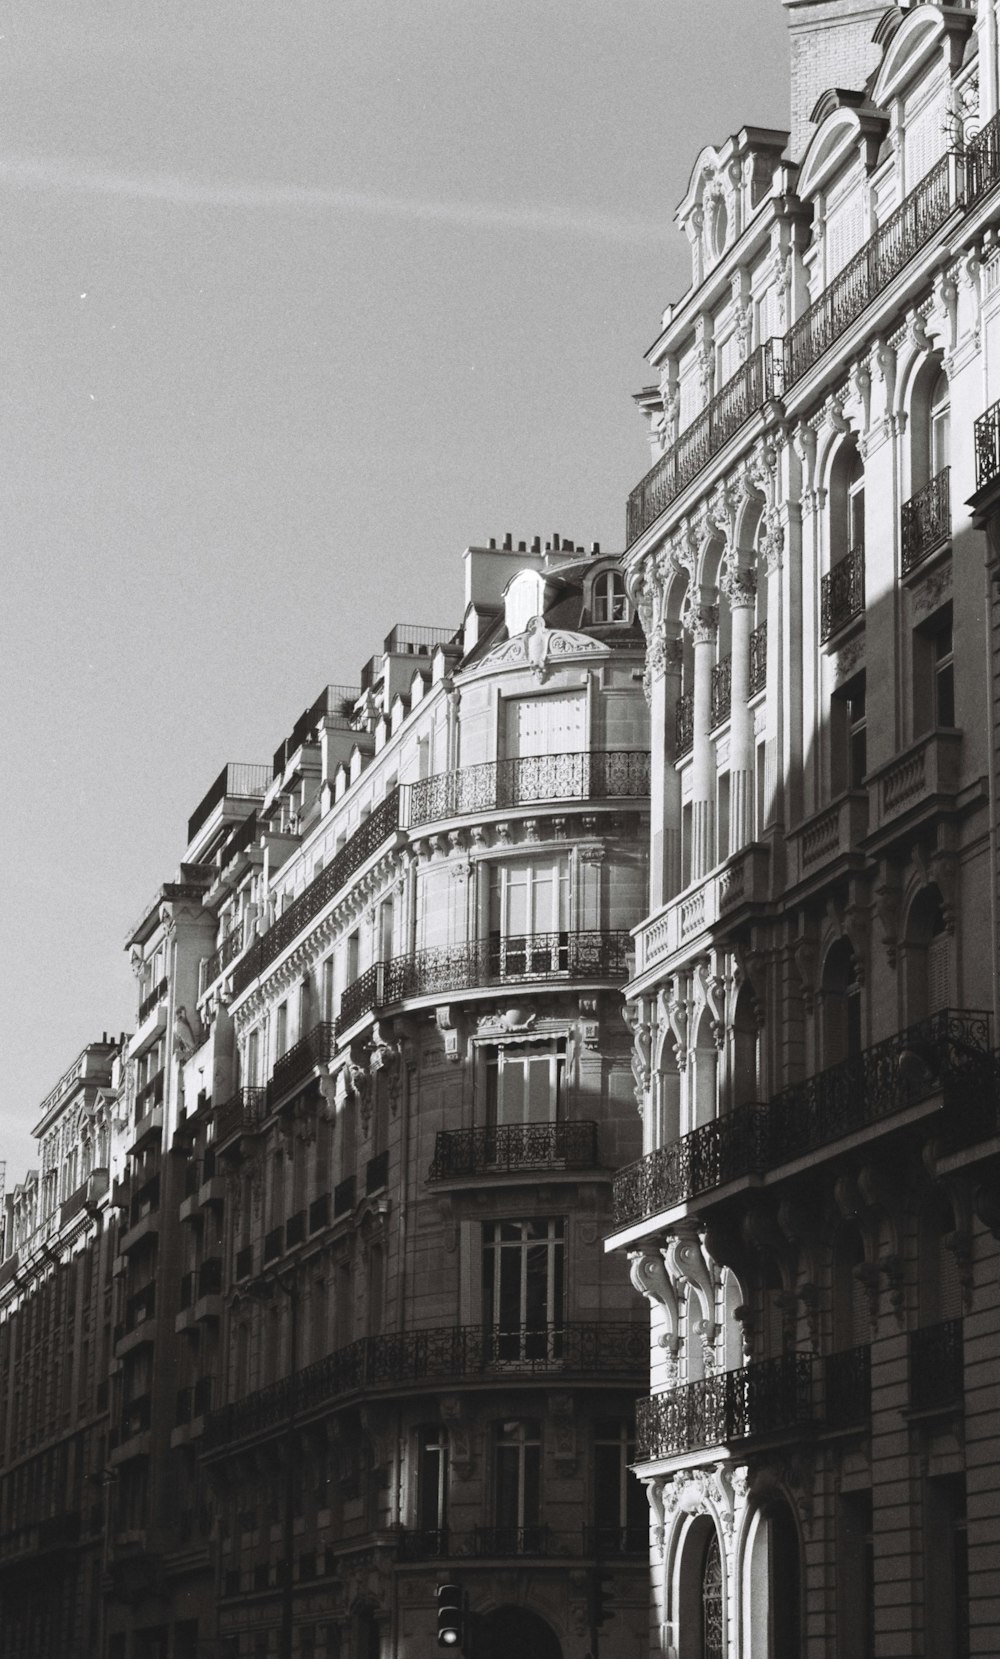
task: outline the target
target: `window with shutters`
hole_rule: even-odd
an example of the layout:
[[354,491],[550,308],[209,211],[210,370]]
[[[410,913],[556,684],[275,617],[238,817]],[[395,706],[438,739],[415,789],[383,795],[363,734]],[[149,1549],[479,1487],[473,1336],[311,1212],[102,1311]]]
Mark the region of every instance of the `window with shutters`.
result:
[[930,170],[943,153],[945,148],[944,113],[940,92],[936,92],[928,101],[925,96],[920,103],[906,110],[903,138],[904,194],[909,193]]
[[863,238],[862,204],[859,191],[854,187],[836,201],[828,206],[826,218],[825,252],[826,262],[825,280],[828,285],[859,249]]
[[565,1059],[565,1042],[561,1040],[542,1044],[505,1044],[487,1052],[486,1061],[486,1087],[487,1121],[490,1127],[516,1124],[557,1122],[561,1117]]
[[587,747],[586,701],[582,692],[552,693],[545,696],[507,699],[504,703],[503,757],[511,759],[583,752]]

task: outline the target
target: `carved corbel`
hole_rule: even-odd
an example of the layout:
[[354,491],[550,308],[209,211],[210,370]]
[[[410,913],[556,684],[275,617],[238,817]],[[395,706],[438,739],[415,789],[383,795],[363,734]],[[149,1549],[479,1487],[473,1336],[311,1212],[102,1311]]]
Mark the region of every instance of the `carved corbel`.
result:
[[659,1339],[659,1343],[675,1360],[679,1350],[679,1305],[675,1289],[666,1265],[663,1250],[647,1248],[628,1252],[629,1275],[632,1286],[650,1302],[663,1309],[665,1328]]
[[696,972],[705,1005],[709,1012],[714,1040],[718,1048],[722,1048],[725,1038],[724,985],[718,976],[710,970],[710,965],[704,961],[699,961],[696,967]]
[[880,928],[889,966],[894,968],[896,964],[901,904],[901,894],[895,872],[886,869],[883,873],[883,878],[874,890],[874,909]]
[[816,432],[809,426],[800,422],[792,434],[792,444],[800,464],[802,476],[802,505],[811,509],[813,502],[816,448]]
[[695,1295],[701,1308],[701,1318],[694,1327],[702,1339],[706,1352],[706,1358],[714,1357],[714,1344],[719,1330],[715,1315],[715,1287],[710,1266],[705,1257],[696,1225],[692,1222],[681,1222],[666,1247],[665,1256],[668,1272],[675,1279],[684,1281]]
[[650,1514],[651,1534],[651,1545],[662,1558],[665,1536],[664,1476],[658,1475],[643,1479]]
[[658,1014],[661,1021],[665,1013],[666,1023],[672,1036],[678,1071],[684,1071],[687,1059],[688,1012],[686,1003],[677,994],[677,979],[671,981],[669,996],[662,988],[658,991]]
[[799,975],[805,1009],[810,1014],[814,1011],[819,959],[819,945],[815,939],[802,934],[794,943],[792,947],[793,960]]

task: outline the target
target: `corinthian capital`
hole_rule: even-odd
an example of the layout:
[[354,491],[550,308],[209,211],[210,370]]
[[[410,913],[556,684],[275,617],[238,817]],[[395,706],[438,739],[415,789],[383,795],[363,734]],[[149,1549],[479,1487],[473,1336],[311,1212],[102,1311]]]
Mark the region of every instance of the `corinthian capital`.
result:
[[757,586],[757,578],[755,570],[732,566],[727,566],[720,580],[720,589],[727,599],[731,610],[754,607]]
[[692,604],[684,619],[684,625],[695,644],[712,643],[717,638],[719,622],[719,610],[716,604]]

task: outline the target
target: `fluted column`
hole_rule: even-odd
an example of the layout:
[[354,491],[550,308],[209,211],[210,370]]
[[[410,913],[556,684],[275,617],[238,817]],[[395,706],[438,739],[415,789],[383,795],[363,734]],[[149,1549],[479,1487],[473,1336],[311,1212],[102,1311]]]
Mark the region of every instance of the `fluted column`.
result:
[[691,881],[701,879],[715,863],[713,843],[715,768],[710,735],[711,727],[712,677],[718,631],[718,605],[695,600],[687,614],[684,624],[691,636],[694,656],[692,790],[692,844]]
[[649,890],[650,911],[655,911],[680,888],[680,784],[675,765],[676,752],[675,713],[680,684],[682,652],[679,639],[671,635],[670,624],[659,622],[650,628],[644,686],[650,710],[651,779],[651,848]]
[[730,742],[729,747],[730,779],[730,802],[729,853],[739,852],[753,838],[753,720],[749,705],[750,683],[750,638],[753,627],[756,574],[754,570],[737,568],[727,570],[722,582],[722,589],[729,603],[731,614]]

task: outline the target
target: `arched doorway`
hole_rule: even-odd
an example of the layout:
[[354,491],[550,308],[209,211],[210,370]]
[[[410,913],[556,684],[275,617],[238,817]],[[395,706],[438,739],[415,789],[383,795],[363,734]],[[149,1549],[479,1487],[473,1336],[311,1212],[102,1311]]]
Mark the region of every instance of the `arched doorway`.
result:
[[562,1648],[556,1634],[544,1619],[529,1609],[507,1606],[475,1617],[475,1659],[540,1659],[562,1659]]

